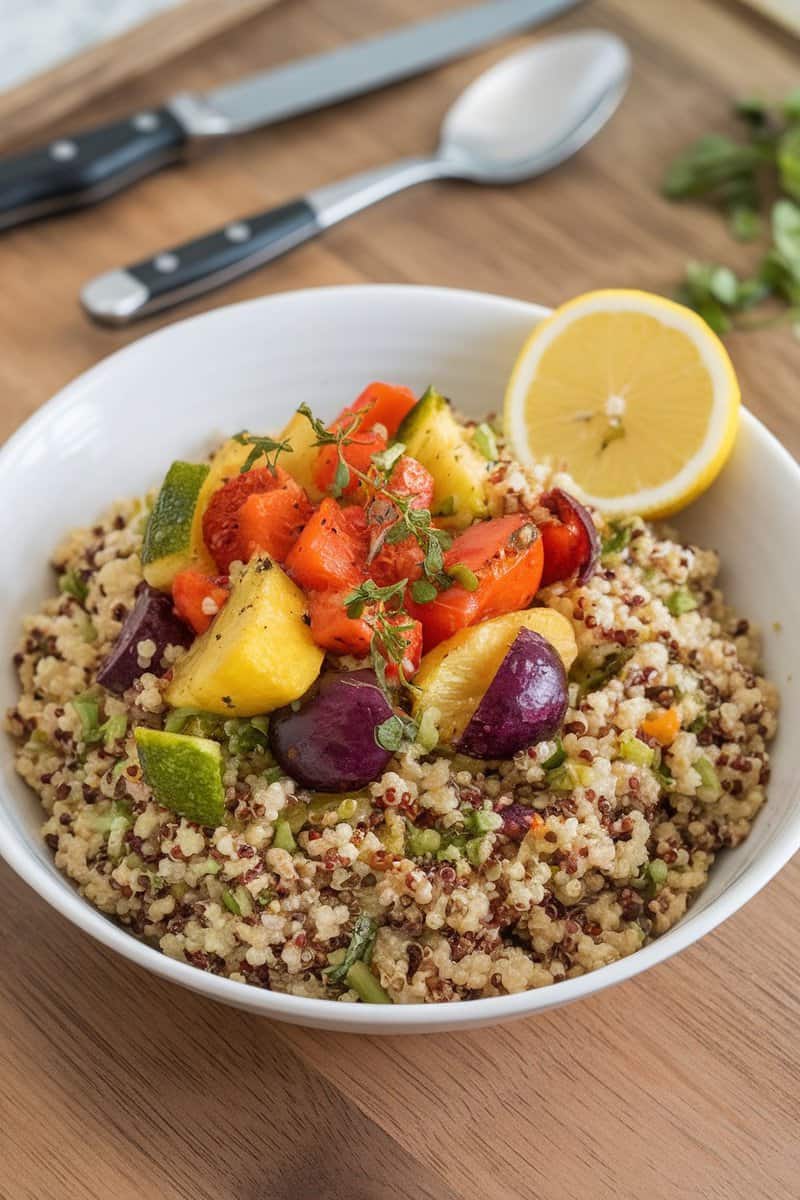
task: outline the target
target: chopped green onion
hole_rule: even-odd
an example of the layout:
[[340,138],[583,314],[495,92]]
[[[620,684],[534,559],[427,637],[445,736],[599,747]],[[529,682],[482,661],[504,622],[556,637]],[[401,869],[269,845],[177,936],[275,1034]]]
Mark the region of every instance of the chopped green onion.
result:
[[650,878],[655,885],[660,886],[665,883],[668,875],[668,866],[662,859],[655,859],[648,863],[647,872]]
[[244,885],[240,885],[235,890],[234,894],[242,916],[245,917],[251,916],[254,910],[253,905],[252,898],[248,890]]
[[181,733],[183,730],[188,720],[192,717],[201,715],[202,710],[194,707],[179,707],[169,712],[164,723],[164,728],[166,732],[175,733]]
[[240,917],[242,914],[239,904],[231,891],[226,889],[222,894],[222,900],[225,907],[233,914]]
[[477,575],[464,564],[458,563],[447,568],[448,575],[468,592],[475,592],[480,584]]
[[473,441],[476,447],[485,458],[490,461],[496,461],[498,457],[498,448],[496,438],[494,432],[490,426],[485,423],[481,423],[475,430],[473,434]]
[[683,614],[697,609],[699,603],[695,595],[686,587],[679,587],[672,592],[665,601],[666,605],[672,616],[678,617]]

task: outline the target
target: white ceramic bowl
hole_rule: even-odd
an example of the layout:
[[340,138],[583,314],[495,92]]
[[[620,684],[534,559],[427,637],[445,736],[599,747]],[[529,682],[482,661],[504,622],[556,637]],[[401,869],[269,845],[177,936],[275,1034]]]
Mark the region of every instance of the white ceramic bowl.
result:
[[[276,296],[218,310],[164,329],[115,354],[69,385],[22,427],[0,452],[0,544],[4,546],[1,704],[4,708],[15,700],[16,684],[9,664],[21,616],[54,587],[46,561],[60,534],[72,525],[88,523],[115,497],[139,493],[158,482],[172,459],[197,457],[222,435],[243,428],[275,430],[302,400],[330,418],[373,377],[389,378],[420,390],[433,381],[467,413],[482,414],[501,405],[505,382],[519,347],[546,310],[526,303],[484,295],[428,288],[392,286],[321,289]],[[0,851],[11,866],[62,915],[109,947],[150,971],[212,998],[270,1017],[326,1029],[395,1034],[481,1026],[561,1005],[627,979],[689,945],[733,913],[765,884],[800,846],[800,752],[795,731],[800,725],[800,696],[789,675],[798,662],[797,601],[797,531],[800,526],[800,468],[758,421],[745,411],[734,457],[713,489],[677,522],[687,534],[723,553],[724,584],[732,601],[766,630],[766,667],[782,689],[782,731],[775,746],[769,800],[745,845],[719,858],[707,887],[678,926],[639,953],[586,976],[536,991],[463,1003],[394,1007],[353,1005],[275,994],[211,975],[168,958],[134,938],[91,907],[57,871],[40,837],[41,812],[36,799],[14,773],[10,743],[3,744],[0,784]]]

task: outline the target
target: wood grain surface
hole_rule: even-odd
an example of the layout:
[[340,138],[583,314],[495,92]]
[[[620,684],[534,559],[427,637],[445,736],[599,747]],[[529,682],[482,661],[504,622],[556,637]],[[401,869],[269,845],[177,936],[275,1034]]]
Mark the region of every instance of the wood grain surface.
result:
[[[179,7],[164,11],[114,37],[91,46],[49,69],[0,94],[0,147],[4,149],[36,133],[54,121],[63,119],[74,111],[166,63],[272,6],[277,0],[182,0]],[[162,95],[151,97],[151,102],[166,98]]]
[[[462,1036],[380,1039],[335,1036],[281,1026],[207,1002],[134,970],[66,924],[6,869],[1,867],[0,1072],[0,1196],[5,1200],[307,1200],[377,1200],[418,1197],[447,1200],[792,1200],[800,1194],[798,937],[800,864],[794,862],[740,913],[690,951],[609,993],[534,1019]],[[797,44],[736,4],[683,0],[664,4],[601,0],[557,23],[559,28],[607,26],[629,41],[636,66],[631,92],[617,118],[583,154],[540,182],[492,193],[450,183],[399,197],[219,294],[223,302],[309,285],[404,280],[486,290],[552,303],[603,284],[669,289],[689,256],[745,262],[754,250],[732,245],[719,219],[693,207],[669,207],[656,193],[664,161],[702,128],[727,127],[729,97],[741,90],[779,93],[799,82]],[[0,240],[0,436],[5,436],[65,381],[158,322],[119,334],[88,326],[75,303],[82,280],[91,275],[343,173],[430,145],[443,109],[467,80],[506,51],[499,47],[394,89],[221,147],[216,155],[153,179],[100,209],[13,232]],[[88,120],[125,111],[177,87],[194,87],[430,13],[427,0],[293,0],[79,115]],[[737,335],[729,341],[747,402],[796,455],[800,450],[797,397],[800,345],[786,330]]]

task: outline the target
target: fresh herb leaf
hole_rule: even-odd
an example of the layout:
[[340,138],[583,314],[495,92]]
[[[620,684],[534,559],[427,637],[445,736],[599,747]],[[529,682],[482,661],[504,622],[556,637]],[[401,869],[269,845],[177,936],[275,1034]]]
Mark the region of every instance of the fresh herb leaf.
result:
[[375,740],[383,748],[394,753],[400,750],[405,739],[412,741],[416,738],[417,728],[414,722],[405,721],[399,715],[395,714],[377,727],[375,731]]
[[278,441],[267,435],[251,435],[243,431],[235,436],[234,440],[243,445],[251,445],[251,450],[240,469],[241,474],[247,473],[260,458],[264,457],[267,468],[275,475],[278,457],[282,453],[292,453],[292,444],[287,440]]
[[611,533],[603,540],[601,548],[601,557],[603,560],[615,557],[623,552],[630,543],[632,534],[632,526],[623,523],[611,521],[610,525]]
[[340,459],[337,464],[334,475],[332,493],[336,499],[341,496],[350,483],[351,477],[351,473],[350,468],[346,461]]
[[400,442],[396,442],[385,450],[375,453],[372,457],[372,461],[375,467],[386,477],[390,475],[393,468],[405,452],[405,445]]
[[438,592],[437,588],[430,581],[423,579],[414,581],[411,586],[411,591],[413,599],[418,603],[423,604],[428,603],[436,599]]
[[339,962],[335,965],[325,968],[324,972],[332,983],[339,983],[343,981],[354,963],[361,961],[366,963],[370,962],[378,928],[374,919],[365,913],[359,913],[355,921],[349,944]]

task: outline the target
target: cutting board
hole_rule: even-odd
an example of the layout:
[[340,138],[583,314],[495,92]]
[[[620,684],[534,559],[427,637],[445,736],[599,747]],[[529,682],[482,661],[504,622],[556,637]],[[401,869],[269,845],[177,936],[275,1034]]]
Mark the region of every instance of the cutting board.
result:
[[59,121],[77,108],[88,103],[187,52],[276,4],[279,0],[183,0],[176,7],[160,12],[116,37],[93,45],[54,67],[30,78],[0,95],[0,145],[2,149],[35,135],[38,130]]

